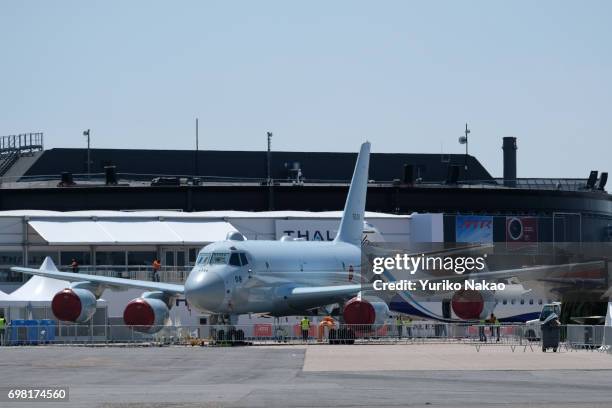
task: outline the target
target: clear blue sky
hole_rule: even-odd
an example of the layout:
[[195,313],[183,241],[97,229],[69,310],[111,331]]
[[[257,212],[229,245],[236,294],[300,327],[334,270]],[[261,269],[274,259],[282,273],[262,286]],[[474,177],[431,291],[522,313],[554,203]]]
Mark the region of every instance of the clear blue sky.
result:
[[612,1],[445,1],[322,1],[300,2],[276,1],[94,1],[3,1],[0,6],[0,134],[45,131],[46,147],[85,147],[82,129],[92,128],[93,147],[120,148],[193,149],[195,116],[199,117],[202,148],[264,150],[267,130],[274,131],[274,150],[356,151],[360,142],[369,138],[375,152],[463,152],[457,141],[467,120],[471,128],[471,150],[496,177],[502,174],[501,137],[518,136],[519,177],[585,177],[590,169],[612,170]]

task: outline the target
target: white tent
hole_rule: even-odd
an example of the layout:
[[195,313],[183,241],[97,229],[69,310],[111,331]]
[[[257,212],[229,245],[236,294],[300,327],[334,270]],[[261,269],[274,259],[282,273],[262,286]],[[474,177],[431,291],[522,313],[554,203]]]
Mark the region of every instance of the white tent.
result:
[[199,244],[218,241],[225,239],[228,233],[238,231],[230,223],[223,221],[174,220],[164,221],[133,218],[134,219],[102,220],[74,220],[70,219],[54,220],[32,220],[27,223],[46,241],[52,245],[61,245],[87,243],[91,245],[115,245],[119,244],[132,245],[157,244],[172,245]]
[[0,296],[0,302],[10,302],[13,306],[17,303],[39,302],[50,303],[56,293],[65,288],[70,286],[70,282],[38,276],[33,276],[19,288],[13,292],[4,296]]

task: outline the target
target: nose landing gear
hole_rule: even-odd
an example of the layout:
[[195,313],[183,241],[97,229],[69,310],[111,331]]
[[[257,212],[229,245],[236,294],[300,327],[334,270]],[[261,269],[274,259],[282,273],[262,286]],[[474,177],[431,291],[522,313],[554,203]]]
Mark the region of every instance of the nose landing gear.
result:
[[238,320],[238,315],[217,314],[219,315],[210,315],[211,328],[210,335],[214,345],[219,346],[227,346],[250,345],[253,343],[245,341],[245,335],[243,330],[235,326]]

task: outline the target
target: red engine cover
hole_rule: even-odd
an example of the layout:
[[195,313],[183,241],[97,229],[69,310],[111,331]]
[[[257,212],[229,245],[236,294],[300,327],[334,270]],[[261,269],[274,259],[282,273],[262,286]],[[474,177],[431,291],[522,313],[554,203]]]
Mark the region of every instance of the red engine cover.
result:
[[343,316],[346,324],[355,325],[370,325],[374,323],[376,318],[375,308],[366,300],[360,300],[357,298],[353,298],[346,303],[343,310]]
[[155,319],[155,315],[153,309],[144,299],[139,298],[133,300],[128,303],[124,311],[123,318],[126,325],[133,326],[143,326],[148,327],[153,326]]
[[75,322],[81,314],[82,306],[80,298],[72,290],[67,288],[59,292],[53,297],[51,305],[52,311],[53,313],[59,320]]
[[478,291],[470,290],[463,290],[457,292],[454,294],[451,302],[452,308],[457,317],[464,320],[470,320],[479,319],[484,307],[484,301],[482,296]]

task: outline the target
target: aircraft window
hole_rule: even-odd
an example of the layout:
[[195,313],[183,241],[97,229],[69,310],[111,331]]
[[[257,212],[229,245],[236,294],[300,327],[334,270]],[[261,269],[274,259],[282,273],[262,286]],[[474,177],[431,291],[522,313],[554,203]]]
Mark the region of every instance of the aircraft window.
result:
[[534,300],[532,299],[530,299],[529,302],[530,305],[533,305],[534,304]]
[[196,263],[198,265],[204,265],[210,262],[210,254],[206,253],[203,253],[198,256]]
[[229,264],[235,266],[241,266],[239,254],[237,253],[232,253],[230,257]]
[[525,304],[525,300],[523,299],[521,299],[520,302],[521,305]]
[[229,256],[229,253],[213,253],[211,257],[211,259],[210,263],[213,264],[227,264]]
[[246,255],[243,253],[238,254],[240,255],[240,259],[242,263],[243,266],[248,264],[248,261]]

